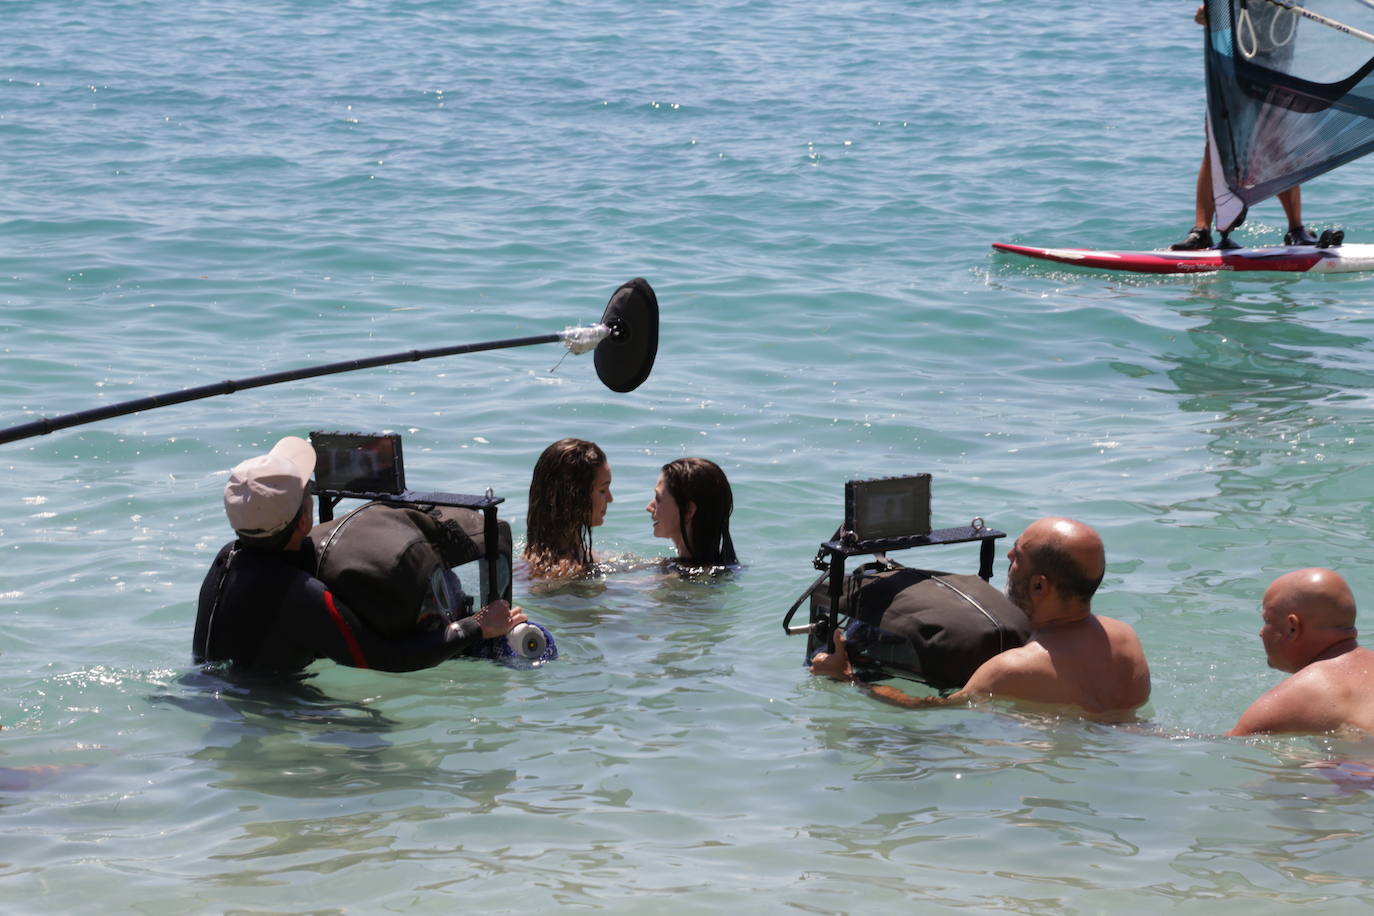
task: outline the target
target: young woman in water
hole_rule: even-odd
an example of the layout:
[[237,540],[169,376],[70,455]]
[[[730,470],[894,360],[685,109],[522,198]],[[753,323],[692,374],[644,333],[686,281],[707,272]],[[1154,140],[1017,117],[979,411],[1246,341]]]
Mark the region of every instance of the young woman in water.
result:
[[583,574],[594,564],[590,529],[603,523],[607,507],[613,500],[611,492],[611,469],[605,454],[594,442],[566,437],[548,446],[537,461],[530,484],[524,556],[532,577],[561,577]]
[[709,567],[732,566],[738,564],[729,531],[729,518],[733,508],[732,492],[725,474],[716,464],[706,459],[690,457],[675,460],[663,466],[655,488],[654,496],[645,508],[652,517],[654,536],[672,540],[677,550],[676,565],[680,567]]

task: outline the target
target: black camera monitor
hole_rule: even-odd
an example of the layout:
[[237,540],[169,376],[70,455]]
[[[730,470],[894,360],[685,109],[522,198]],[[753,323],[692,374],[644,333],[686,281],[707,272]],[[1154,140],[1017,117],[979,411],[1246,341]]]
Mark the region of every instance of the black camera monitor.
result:
[[346,491],[398,495],[405,491],[405,479],[402,456],[401,438],[399,434],[375,434],[310,432],[310,441],[316,452],[315,486],[319,490]]
[[930,473],[909,476],[847,481],[845,488],[845,529],[853,533],[859,542],[926,535],[930,533]]

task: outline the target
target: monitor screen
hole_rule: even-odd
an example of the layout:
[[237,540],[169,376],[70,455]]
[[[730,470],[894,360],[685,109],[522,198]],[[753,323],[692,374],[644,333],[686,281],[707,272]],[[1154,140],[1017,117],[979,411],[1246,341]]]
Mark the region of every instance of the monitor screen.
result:
[[861,541],[916,536],[930,534],[930,473],[909,476],[850,481],[846,485],[846,527]]
[[400,434],[373,434],[312,432],[309,437],[316,452],[315,484],[317,489],[375,493],[394,495],[404,492],[405,488]]

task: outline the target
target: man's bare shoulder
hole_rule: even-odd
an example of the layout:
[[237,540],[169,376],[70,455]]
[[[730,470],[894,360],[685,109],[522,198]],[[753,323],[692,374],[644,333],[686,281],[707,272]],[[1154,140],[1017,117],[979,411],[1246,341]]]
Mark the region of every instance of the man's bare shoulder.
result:
[[1096,620],[1100,622],[1111,638],[1127,639],[1138,643],[1138,637],[1135,630],[1130,624],[1118,619],[1100,615],[1094,615]]
[[979,673],[986,669],[989,675],[1023,673],[1030,671],[1049,671],[1052,665],[1049,655],[1044,646],[1034,640],[1022,646],[1007,650],[991,657],[978,669]]
[[1100,615],[1094,615],[1083,622],[1083,630],[1088,631],[1095,624],[1101,637],[1105,639],[1112,651],[1117,654],[1144,655],[1138,635],[1131,625],[1118,619]]
[[1126,661],[1148,671],[1143,646],[1134,628],[1126,622],[1112,618],[1101,617],[1113,657],[1119,662]]
[[1015,688],[1045,680],[1052,680],[1055,676],[1054,661],[1043,645],[1033,641],[1022,646],[1000,653],[987,660],[972,675],[961,693],[1019,696],[1020,692]]
[[1338,672],[1340,677],[1351,680],[1354,686],[1366,687],[1374,694],[1374,650],[1364,647],[1357,647],[1329,661],[1315,664],[1329,664],[1331,673]]
[[1025,646],[996,655],[978,669],[958,697],[968,699],[986,697],[1016,701],[1019,705],[1032,709],[1095,715],[1099,713],[1079,685],[1079,678],[1074,671],[1064,669],[1074,667],[1071,660],[1065,658],[1063,652],[1047,650],[1041,643],[1033,642]]
[[1285,732],[1322,732],[1339,727],[1340,721],[1330,715],[1328,681],[1321,673],[1306,669],[1290,676],[1264,693],[1249,706],[1228,734],[1233,736]]
[[1081,621],[1037,632],[1026,646],[996,655],[976,671],[964,691],[1031,702],[1078,707],[1083,712],[1095,715],[1135,710],[1149,699],[1149,671],[1137,635],[1128,624],[1109,618],[1090,617]]
[[1265,692],[1244,712],[1228,735],[1244,735],[1267,733],[1314,733],[1331,731],[1347,726],[1374,732],[1374,716],[1369,711],[1374,702],[1374,651],[1362,647],[1334,658],[1311,663]]

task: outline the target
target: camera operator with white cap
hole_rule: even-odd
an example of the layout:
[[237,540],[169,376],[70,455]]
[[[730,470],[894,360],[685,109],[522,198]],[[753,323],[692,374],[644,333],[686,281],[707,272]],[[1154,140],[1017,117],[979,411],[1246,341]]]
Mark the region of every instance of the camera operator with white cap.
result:
[[470,618],[397,638],[386,638],[372,630],[316,577],[316,555],[309,537],[313,505],[308,486],[317,459],[312,445],[302,438],[291,436],[281,439],[267,455],[251,458],[232,468],[224,493],[225,512],[238,537],[220,550],[201,588],[192,652],[196,663],[232,662],[235,668],[262,673],[296,674],[321,657],[344,665],[390,671],[415,670],[431,666],[463,652],[479,640],[501,636],[526,619],[523,611],[495,600]]

